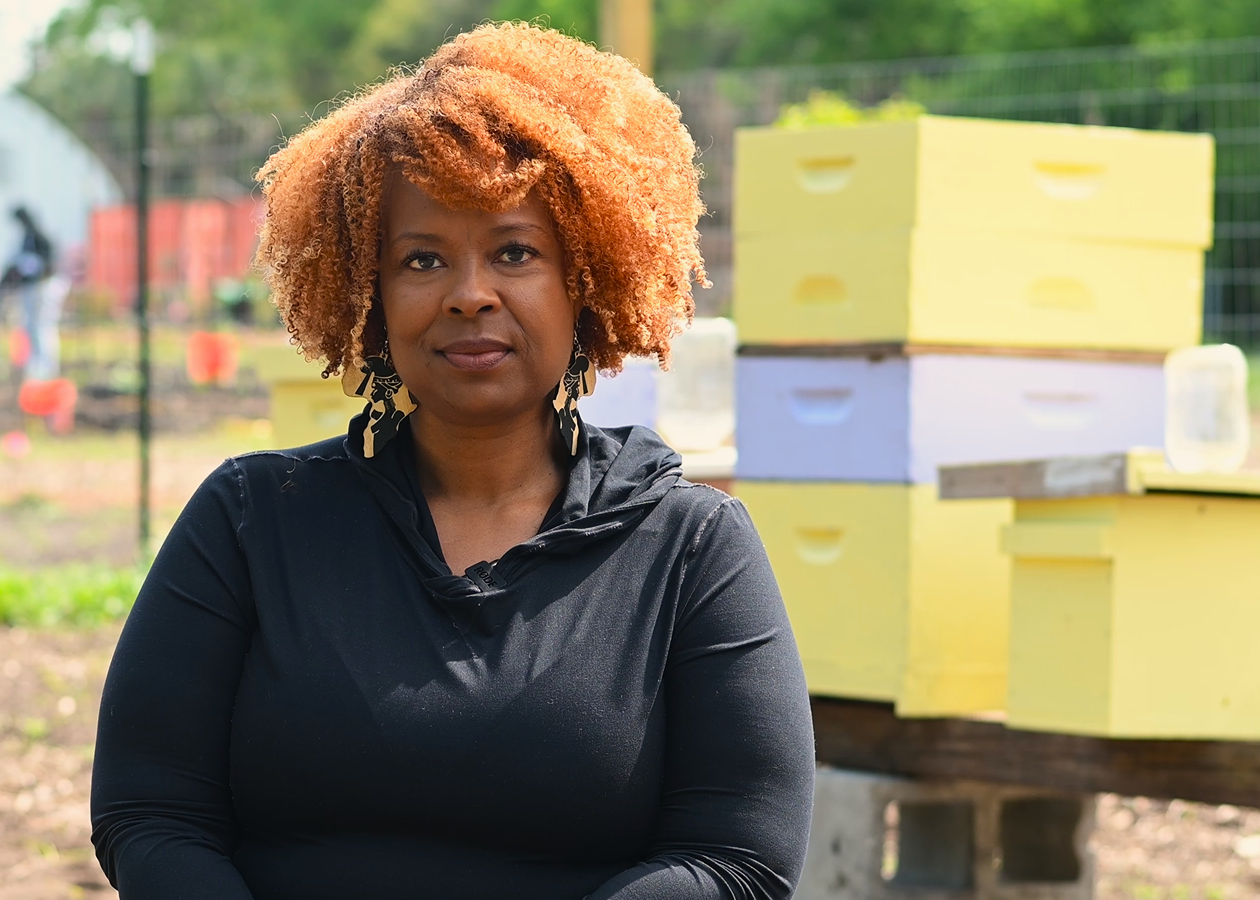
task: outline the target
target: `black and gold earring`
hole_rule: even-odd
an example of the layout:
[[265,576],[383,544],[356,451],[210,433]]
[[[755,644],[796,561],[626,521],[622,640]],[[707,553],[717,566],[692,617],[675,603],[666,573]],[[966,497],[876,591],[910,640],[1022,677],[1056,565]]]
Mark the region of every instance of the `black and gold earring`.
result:
[[589,358],[582,352],[575,333],[571,360],[553,396],[553,405],[557,418],[563,444],[568,450],[570,457],[578,454],[579,435],[577,409],[578,400],[594,392],[596,377],[595,369]]
[[365,458],[371,458],[390,440],[396,436],[405,418],[417,408],[417,404],[394,367],[386,340],[382,352],[365,358],[356,368],[347,368],[342,374],[342,389],[347,396],[367,399],[370,403],[369,420],[363,432],[363,449]]

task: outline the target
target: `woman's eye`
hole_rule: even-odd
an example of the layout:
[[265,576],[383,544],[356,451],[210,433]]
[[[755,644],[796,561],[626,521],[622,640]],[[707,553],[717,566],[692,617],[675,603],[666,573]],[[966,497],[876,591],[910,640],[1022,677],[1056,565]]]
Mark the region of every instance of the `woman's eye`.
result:
[[504,261],[511,264],[519,264],[527,261],[534,256],[534,251],[527,247],[521,246],[514,246],[506,249],[501,253],[500,258]]
[[436,255],[427,253],[418,253],[410,256],[407,260],[408,267],[417,270],[427,271],[441,267],[441,261]]

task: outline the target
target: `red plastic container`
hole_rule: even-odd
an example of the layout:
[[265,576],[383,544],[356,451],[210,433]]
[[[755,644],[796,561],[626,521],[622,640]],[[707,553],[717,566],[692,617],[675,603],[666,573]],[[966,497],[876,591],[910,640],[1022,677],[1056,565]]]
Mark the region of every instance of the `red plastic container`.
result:
[[73,382],[65,378],[46,380],[32,380],[24,382],[19,389],[18,400],[19,408],[26,414],[47,419],[53,432],[64,433],[73,429],[75,407],[77,403],[77,390]]
[[236,377],[239,360],[239,347],[236,337],[230,333],[216,332],[194,332],[188,338],[186,362],[189,380],[194,384],[203,385],[207,384],[226,385],[232,383]]

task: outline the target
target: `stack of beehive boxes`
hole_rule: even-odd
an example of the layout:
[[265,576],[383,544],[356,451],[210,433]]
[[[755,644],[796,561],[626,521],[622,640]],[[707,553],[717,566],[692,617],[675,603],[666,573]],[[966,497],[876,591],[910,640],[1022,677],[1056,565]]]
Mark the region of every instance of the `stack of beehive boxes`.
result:
[[1124,454],[947,467],[940,472],[942,498],[1014,497],[1014,522],[1003,529],[1000,545],[1012,560],[1010,672],[1006,721],[1009,727],[1127,738],[1260,740],[1260,674],[1254,647],[1260,624],[1256,585],[1260,583],[1260,476],[1254,473],[1179,472],[1170,469],[1160,453],[1134,451]]
[[1163,443],[1163,353],[1200,340],[1203,252],[1210,242],[1213,145],[1207,136],[923,116],[915,121],[801,131],[746,129],[737,134],[735,316],[741,343],[737,369],[737,493],[750,509],[763,536],[789,609],[813,693],[894,702],[905,715],[967,714],[1002,709],[1006,699],[1010,562],[999,550],[999,531],[1013,516],[1009,499],[941,502],[935,485],[937,465],[1118,451]]

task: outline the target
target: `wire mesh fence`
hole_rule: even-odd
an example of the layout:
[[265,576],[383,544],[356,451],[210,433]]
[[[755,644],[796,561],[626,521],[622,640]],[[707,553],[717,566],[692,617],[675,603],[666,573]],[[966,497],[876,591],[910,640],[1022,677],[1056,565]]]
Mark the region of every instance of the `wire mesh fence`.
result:
[[[720,314],[729,308],[731,285],[731,196],[734,129],[740,126],[771,124],[784,104],[803,101],[816,89],[836,91],[865,106],[898,94],[918,102],[933,113],[1024,120],[1210,132],[1217,140],[1216,239],[1208,259],[1205,289],[1205,338],[1260,347],[1260,38],[1147,47],[1111,48],[805,67],[705,71],[661,77],[661,86],[676,98],[702,152],[703,189],[710,213],[701,224],[705,254],[715,288],[697,296],[702,314]],[[302,123],[302,117],[209,115],[154,124],[151,157],[155,194],[168,197],[231,198],[252,193],[252,176],[269,152]],[[129,120],[90,123],[83,135],[127,189],[132,178],[135,148]]]
[[1260,347],[1260,38],[1147,47],[1112,48],[771,69],[708,71],[662,79],[662,86],[676,98],[703,154],[704,192],[711,213],[702,226],[705,254],[715,288],[703,301],[707,311],[721,312],[729,305],[731,281],[731,198],[734,128],[772,123],[784,104],[804,101],[812,90],[836,91],[865,106],[900,94],[937,114],[1213,133],[1217,143],[1214,247],[1208,256],[1204,300],[1205,339]]
[[[152,196],[161,198],[231,199],[245,196],[254,191],[254,174],[272,150],[302,124],[295,115],[286,117],[285,122],[297,121],[296,128],[286,128],[277,117],[265,115],[206,114],[151,121],[149,129],[149,159]],[[97,155],[129,197],[135,194],[136,156],[135,124],[129,117],[87,121],[78,126],[79,135]]]

